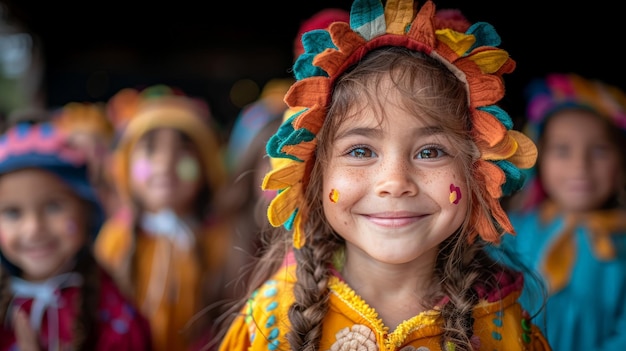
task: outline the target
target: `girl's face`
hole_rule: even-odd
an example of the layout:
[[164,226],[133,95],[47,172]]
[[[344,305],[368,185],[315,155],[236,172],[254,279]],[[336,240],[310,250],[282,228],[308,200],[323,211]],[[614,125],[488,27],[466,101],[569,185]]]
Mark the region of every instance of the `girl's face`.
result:
[[71,265],[78,251],[85,245],[87,240],[84,204],[69,187],[53,174],[40,169],[24,169],[0,176],[0,249],[7,259],[22,270],[24,279],[34,281],[44,280],[72,269]]
[[201,188],[202,181],[201,164],[196,150],[193,144],[179,132],[170,128],[160,128],[152,131],[143,136],[134,146],[130,154],[131,174],[131,188],[142,205],[147,211],[154,212],[167,208],[171,209],[179,213],[188,213],[193,211],[194,201]]
[[604,121],[589,111],[577,110],[564,110],[551,117],[544,129],[540,163],[540,174],[544,188],[549,197],[566,211],[571,212],[587,211],[597,209],[604,205],[608,199],[618,191],[620,182],[623,176],[619,151],[612,141]]
[[412,262],[420,258],[434,261],[440,243],[459,228],[468,214],[468,190],[463,176],[461,162],[453,156],[457,151],[438,125],[415,117],[396,105],[393,94],[385,107],[385,119],[379,124],[379,116],[370,108],[366,108],[354,118],[350,118],[339,127],[329,155],[329,160],[323,182],[323,206],[325,215],[333,229],[346,240],[348,258],[356,256],[371,258],[382,263],[397,264]]

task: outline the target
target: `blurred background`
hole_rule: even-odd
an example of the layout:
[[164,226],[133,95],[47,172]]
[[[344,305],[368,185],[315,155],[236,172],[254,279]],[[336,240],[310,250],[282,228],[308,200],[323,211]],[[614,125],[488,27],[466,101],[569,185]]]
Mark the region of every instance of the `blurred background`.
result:
[[[263,85],[271,78],[290,77],[293,42],[301,22],[324,7],[349,8],[351,1],[242,1],[210,2],[189,0],[142,2],[126,0],[62,1],[0,0],[0,116],[5,116],[17,107],[38,105],[49,109],[73,101],[105,101],[123,87],[139,87],[162,83],[177,87],[208,102],[217,121],[227,130],[241,108],[256,99]],[[502,38],[502,46],[518,62],[516,71],[506,77],[508,93],[503,104],[515,118],[522,118],[524,111],[523,88],[531,78],[553,71],[566,72],[575,71],[590,78],[597,78],[626,89],[626,70],[622,56],[624,19],[617,6],[605,0],[576,4],[562,0],[541,3],[524,1],[468,1],[438,0],[437,8],[460,8],[471,22],[486,21],[493,24]]]

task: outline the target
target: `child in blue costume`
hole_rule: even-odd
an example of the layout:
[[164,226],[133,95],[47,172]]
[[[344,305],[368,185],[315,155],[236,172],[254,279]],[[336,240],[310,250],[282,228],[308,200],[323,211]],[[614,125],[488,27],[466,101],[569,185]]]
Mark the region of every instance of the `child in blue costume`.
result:
[[526,290],[522,296],[522,304],[531,313],[541,311],[537,322],[555,350],[626,350],[626,214],[624,198],[626,179],[626,95],[615,87],[574,74],[555,74],[532,82],[528,88],[527,126],[538,142],[539,155],[533,177],[509,208],[509,216],[518,236],[505,236],[502,244],[505,249],[514,251],[524,264],[534,269],[543,279],[548,297],[544,309],[539,291]]

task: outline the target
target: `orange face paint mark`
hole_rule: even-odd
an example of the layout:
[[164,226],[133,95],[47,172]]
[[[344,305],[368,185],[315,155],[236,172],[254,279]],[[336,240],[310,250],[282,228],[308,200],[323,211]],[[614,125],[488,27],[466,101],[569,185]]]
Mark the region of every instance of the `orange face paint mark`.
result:
[[332,189],[330,193],[329,194],[329,198],[331,202],[336,203],[338,201],[339,197],[339,193],[336,189]]
[[450,184],[450,194],[449,199],[450,203],[454,204],[458,204],[462,196],[461,197],[461,192],[460,188],[454,185],[455,184]]

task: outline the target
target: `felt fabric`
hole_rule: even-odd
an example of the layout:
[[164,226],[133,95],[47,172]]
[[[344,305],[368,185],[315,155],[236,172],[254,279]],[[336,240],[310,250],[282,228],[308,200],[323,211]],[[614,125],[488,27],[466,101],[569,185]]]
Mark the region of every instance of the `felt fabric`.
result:
[[[331,276],[328,286],[330,290],[329,307],[323,322],[320,350],[355,350],[348,345],[358,344],[361,350],[387,350],[391,351],[408,350],[442,350],[440,343],[442,328],[440,314],[436,309],[423,312],[403,322],[394,330],[390,330],[378,316],[376,311],[367,304],[340,276]],[[285,334],[289,329],[288,309],[294,300],[293,286],[296,281],[295,275],[296,263],[288,259],[281,269],[252,295],[226,335],[220,347],[220,351],[231,351],[278,350],[289,349]],[[529,322],[528,316],[517,302],[523,280],[521,276],[502,276],[501,280],[502,284],[496,291],[485,291],[476,287],[481,299],[474,311],[475,332],[472,342],[482,350],[551,350],[545,339],[536,326]]]
[[334,22],[324,30],[314,30],[304,33],[302,37],[304,52],[294,63],[293,70],[296,80],[285,96],[285,101],[293,112],[267,144],[267,154],[274,159],[284,159],[284,162],[272,162],[274,169],[267,174],[262,185],[264,190],[275,190],[279,193],[270,204],[267,214],[271,224],[293,230],[295,248],[299,248],[307,242],[302,226],[308,218],[308,209],[303,199],[314,160],[317,143],[316,135],[324,123],[335,79],[370,51],[383,46],[401,46],[427,54],[445,64],[467,87],[472,124],[472,135],[481,155],[474,168],[474,175],[484,187],[481,193],[491,213],[485,216],[477,206],[472,212],[471,225],[479,230],[472,234],[490,242],[499,242],[501,234],[515,232],[499,202],[500,197],[511,194],[524,184],[527,175],[519,170],[533,166],[538,153],[533,142],[522,133],[511,130],[513,123],[509,115],[497,105],[505,93],[502,76],[513,71],[516,65],[505,50],[499,49],[500,37],[489,23],[479,22],[469,25],[458,12],[445,11],[439,18],[434,4],[428,0],[415,12],[413,0],[392,0],[383,5],[379,0],[358,0],[353,3],[349,22]]

